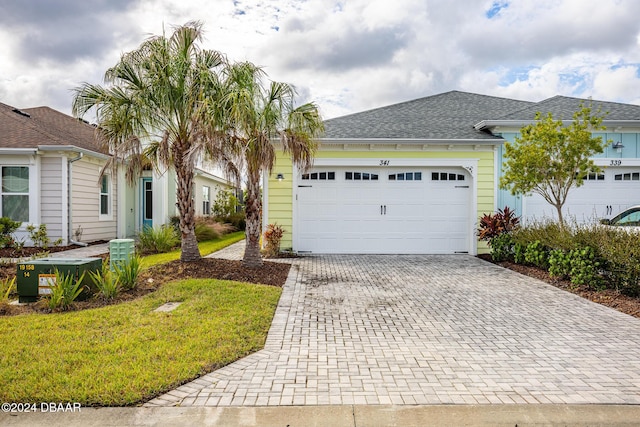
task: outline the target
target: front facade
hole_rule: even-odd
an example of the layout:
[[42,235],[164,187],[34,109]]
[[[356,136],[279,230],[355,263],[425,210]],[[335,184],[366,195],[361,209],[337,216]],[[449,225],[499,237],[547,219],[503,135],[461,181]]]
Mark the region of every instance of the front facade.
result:
[[31,245],[26,227],[32,225],[37,228],[44,223],[51,243],[60,239],[63,245],[75,242],[89,242],[115,238],[117,231],[118,188],[111,174],[106,174],[101,178],[100,173],[108,158],[107,154],[100,150],[94,138],[95,128],[85,123],[46,107],[19,110],[0,103],[0,164],[2,180],[0,204],[1,215],[20,222],[21,226],[14,235],[16,241]]
[[[522,214],[537,214],[542,205],[533,197],[515,198],[498,188],[504,142],[514,140],[521,126],[532,122],[537,108],[552,108],[549,104],[520,101],[455,91],[326,121],[326,135],[320,140],[313,167],[308,171],[296,170],[287,156],[279,155],[273,173],[264,179],[263,226],[276,222],[287,230],[280,247],[303,253],[450,254],[459,253],[475,254],[487,248],[476,238],[477,220],[482,215],[508,205]],[[627,158],[621,159],[616,149],[611,148],[596,162],[608,167],[605,173],[611,175],[611,187],[601,191],[612,197],[612,188],[620,187],[619,196],[602,199],[612,212],[625,205],[623,194],[629,199],[629,191],[638,190],[636,175],[638,168],[637,121],[621,122],[621,117],[640,117],[640,107],[614,105],[617,126],[625,125],[624,131],[603,136],[608,139],[620,135]],[[571,115],[580,103],[570,98],[561,98],[560,103]],[[578,191],[571,208],[577,212],[580,198],[593,198],[593,191],[582,197]],[[518,112],[526,117],[515,119],[510,116]],[[602,183],[602,179],[596,175],[594,183]],[[509,123],[497,121],[502,118],[513,120]]]

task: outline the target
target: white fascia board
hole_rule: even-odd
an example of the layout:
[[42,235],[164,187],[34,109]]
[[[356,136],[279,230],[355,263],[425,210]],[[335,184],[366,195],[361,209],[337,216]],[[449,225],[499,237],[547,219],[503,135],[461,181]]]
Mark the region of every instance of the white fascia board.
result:
[[38,151],[46,152],[65,151],[73,152],[78,153],[82,153],[94,157],[105,160],[110,158],[111,156],[101,153],[93,151],[80,148],[76,146],[68,145],[64,146],[58,145],[38,145]]
[[33,155],[37,153],[37,149],[35,148],[1,148],[0,151],[0,155]]
[[593,158],[594,164],[599,167],[636,167],[640,166],[640,159],[622,158]]
[[212,180],[228,186],[234,187],[234,186],[231,181],[208,172],[200,168],[197,167],[194,169],[195,175],[199,175]]
[[[514,129],[518,130],[524,126],[532,124],[536,122],[535,120],[484,120],[473,126],[477,130],[493,129],[498,128]],[[640,128],[640,120],[603,120],[602,124],[608,129],[605,130],[612,130],[618,128],[632,128],[636,129]],[[567,126],[574,122],[572,120],[562,120],[563,125]]]
[[361,139],[339,138],[323,138],[316,140],[321,144],[342,144],[353,145],[360,144],[364,145],[375,144],[398,144],[417,145],[434,144],[439,145],[462,144],[473,144],[471,145],[484,144],[491,145],[503,142],[502,138],[495,137],[490,139],[421,139],[399,138],[369,138]]

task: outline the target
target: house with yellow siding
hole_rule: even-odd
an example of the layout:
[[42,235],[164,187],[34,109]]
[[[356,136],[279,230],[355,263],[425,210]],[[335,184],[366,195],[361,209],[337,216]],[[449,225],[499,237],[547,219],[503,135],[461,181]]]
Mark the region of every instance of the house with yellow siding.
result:
[[503,138],[475,129],[473,125],[488,117],[497,117],[528,106],[528,102],[455,91],[328,120],[311,169],[307,171],[296,170],[286,155],[279,155],[271,175],[265,176],[263,224],[277,223],[287,230],[281,246],[300,253],[356,253],[429,254],[478,253],[476,228],[479,215],[495,210],[496,189],[497,149],[503,142]]
[[[552,212],[534,196],[512,197],[498,186],[502,170],[503,143],[517,138],[521,127],[534,121],[536,111],[569,121],[581,102],[588,104],[592,101],[558,96],[538,103],[456,91],[453,91],[328,120],[325,133],[320,139],[313,166],[307,171],[296,170],[286,155],[279,155],[272,173],[263,177],[263,225],[277,223],[286,229],[281,246],[300,253],[450,254],[461,253],[476,254],[487,249],[476,237],[478,217],[509,205],[527,220],[527,213]],[[609,113],[604,123],[611,129],[602,135],[605,140],[613,137],[619,144],[607,148],[595,163],[608,170],[587,180],[585,189],[579,188],[567,208],[576,212],[610,213],[631,203],[640,204],[640,137],[640,106],[593,101],[595,107]]]

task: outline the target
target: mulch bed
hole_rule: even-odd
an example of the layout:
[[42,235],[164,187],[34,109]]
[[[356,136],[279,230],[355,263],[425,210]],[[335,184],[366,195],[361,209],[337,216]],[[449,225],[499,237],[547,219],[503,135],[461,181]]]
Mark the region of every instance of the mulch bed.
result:
[[625,295],[613,289],[606,289],[599,291],[594,290],[585,286],[581,286],[575,285],[566,280],[561,280],[555,277],[550,276],[548,272],[535,266],[526,266],[507,261],[499,262],[494,262],[489,254],[483,254],[478,257],[495,264],[534,278],[541,280],[558,288],[572,293],[596,303],[598,303],[635,317],[640,319],[640,298]]
[[[261,268],[245,268],[240,261],[236,261],[210,258],[203,258],[195,262],[185,263],[175,261],[155,266],[143,271],[138,278],[138,287],[133,290],[120,292],[118,296],[112,300],[93,298],[83,301],[75,301],[71,310],[82,310],[120,303],[138,298],[156,290],[163,284],[172,281],[192,278],[229,280],[274,286],[284,286],[291,264],[265,261]],[[19,305],[0,304],[0,315],[11,315],[33,313],[45,313],[49,311],[44,301],[33,304]],[[0,279],[16,276],[16,264],[0,265]]]

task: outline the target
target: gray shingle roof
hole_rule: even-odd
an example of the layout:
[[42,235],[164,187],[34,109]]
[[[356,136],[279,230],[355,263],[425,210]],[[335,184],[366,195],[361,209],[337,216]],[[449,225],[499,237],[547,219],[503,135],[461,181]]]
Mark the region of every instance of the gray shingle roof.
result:
[[584,99],[562,96],[555,96],[553,97],[531,105],[520,110],[512,112],[501,117],[485,117],[485,119],[526,120],[533,120],[537,111],[545,114],[551,112],[555,120],[572,120],[574,112],[578,111],[582,102],[586,106],[592,106],[592,111],[596,111],[599,107],[603,113],[609,113],[603,118],[606,120],[640,120],[640,106],[636,105]]
[[72,117],[47,107],[40,107],[24,109],[19,114],[13,107],[0,103],[0,148],[37,148],[41,146],[73,146],[98,153],[107,153],[100,147],[96,137],[96,128]]
[[488,140],[497,139],[493,135],[474,129],[474,125],[484,119],[504,116],[514,111],[522,110],[535,103],[457,91],[444,93],[332,119],[325,121],[325,134],[323,139],[438,139],[452,140],[465,139]]

